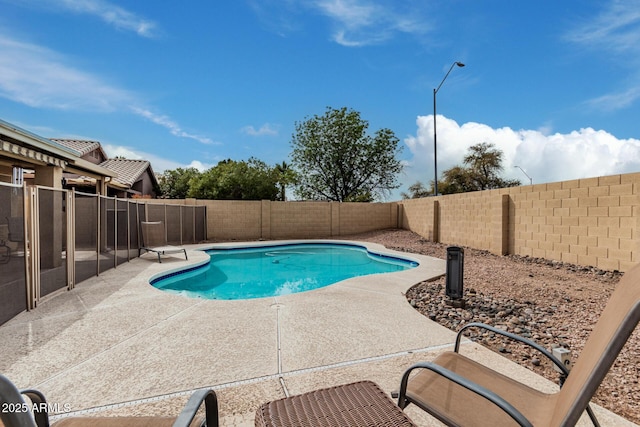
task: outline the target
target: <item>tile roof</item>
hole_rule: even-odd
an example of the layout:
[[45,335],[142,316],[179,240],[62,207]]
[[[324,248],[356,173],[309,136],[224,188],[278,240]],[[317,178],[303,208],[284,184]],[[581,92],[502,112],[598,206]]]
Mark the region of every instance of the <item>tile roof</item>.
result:
[[[108,159],[98,165],[114,172],[118,175],[112,179],[112,183],[117,186],[130,189],[148,169],[151,180],[157,185],[157,178],[154,173],[149,161],[145,160],[134,160],[118,158]],[[83,156],[97,150],[101,152],[104,158],[108,158],[99,141],[70,139],[62,139],[50,138],[49,140],[78,152]]]
[[49,140],[55,142],[64,146],[80,152],[82,156],[87,154],[96,149],[102,150],[101,144],[97,141],[85,140],[65,139],[49,138]]
[[145,160],[133,160],[117,158],[109,159],[101,163],[100,166],[104,167],[117,173],[117,177],[113,179],[130,187],[140,178],[144,172],[148,169],[152,179],[156,179],[149,161]]

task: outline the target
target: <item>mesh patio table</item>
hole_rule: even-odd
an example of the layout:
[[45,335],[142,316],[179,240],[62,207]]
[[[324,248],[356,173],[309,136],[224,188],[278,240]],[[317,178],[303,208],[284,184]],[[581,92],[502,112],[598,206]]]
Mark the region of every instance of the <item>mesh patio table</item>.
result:
[[298,427],[302,426],[315,427],[394,427],[398,426],[407,427],[417,427],[395,403],[374,383],[370,381],[362,381],[314,391],[266,403],[257,410],[255,420],[255,427]]

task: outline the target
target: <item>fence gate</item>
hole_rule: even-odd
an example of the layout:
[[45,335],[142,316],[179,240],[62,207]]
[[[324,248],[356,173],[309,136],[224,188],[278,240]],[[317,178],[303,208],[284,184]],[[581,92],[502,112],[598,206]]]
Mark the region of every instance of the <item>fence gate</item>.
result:
[[25,247],[26,237],[26,219],[24,213],[24,206],[26,187],[0,183],[0,325],[19,313],[29,308],[27,290],[27,263]]
[[35,195],[32,207],[34,227],[34,238],[32,243],[33,253],[39,274],[35,277],[34,284],[36,300],[55,291],[69,286],[68,266],[67,259],[73,260],[67,257],[67,231],[68,225],[67,210],[67,191],[58,189],[37,186],[32,189]]

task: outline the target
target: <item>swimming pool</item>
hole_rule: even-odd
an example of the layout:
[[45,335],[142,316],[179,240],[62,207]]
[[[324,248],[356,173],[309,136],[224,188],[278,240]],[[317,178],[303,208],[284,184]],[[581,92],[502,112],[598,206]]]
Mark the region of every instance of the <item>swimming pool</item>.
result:
[[191,297],[234,300],[277,296],[317,289],[350,278],[366,275],[401,271],[418,266],[417,262],[393,256],[374,253],[362,246],[351,244],[321,243],[298,243],[251,247],[206,250],[211,259],[208,264],[185,271],[181,271],[154,279],[150,283],[158,289]]

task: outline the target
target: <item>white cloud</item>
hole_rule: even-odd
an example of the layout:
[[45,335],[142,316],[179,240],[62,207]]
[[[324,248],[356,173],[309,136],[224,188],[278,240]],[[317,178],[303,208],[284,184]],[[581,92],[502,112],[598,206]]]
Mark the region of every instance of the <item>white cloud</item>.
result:
[[347,28],[354,29],[365,27],[370,25],[377,20],[382,11],[380,6],[365,1],[351,0],[318,0],[315,5],[326,15],[340,23]]
[[202,163],[201,161],[197,160],[192,160],[190,164],[185,167],[190,168],[194,168],[201,172],[203,172],[209,169],[214,166],[214,164]]
[[167,116],[154,113],[147,109],[138,107],[131,107],[131,110],[136,114],[143,117],[156,124],[166,128],[175,136],[184,138],[193,139],[201,143],[210,145],[216,143],[209,138],[202,136],[184,132],[179,125]]
[[55,52],[39,46],[11,39],[0,34],[0,91],[1,96],[26,105],[39,108],[70,109],[98,111],[113,111],[120,105],[131,102],[133,96],[126,91],[109,85],[98,77],[74,68],[67,64],[72,63]]
[[[640,170],[640,139],[619,139],[605,131],[586,128],[563,134],[557,133],[548,135],[538,130],[514,130],[508,127],[495,129],[483,124],[471,122],[460,125],[456,122],[443,116],[438,115],[437,127],[438,131],[438,165],[439,177],[444,170],[456,165],[462,165],[468,148],[472,145],[483,142],[490,142],[503,152],[504,177],[519,179],[524,184],[528,184],[528,178],[515,165],[521,166],[533,180],[534,184],[634,172]],[[417,117],[417,133],[404,140],[412,155],[407,166],[403,184],[404,189],[418,180],[427,183],[433,180],[433,115]]]
[[120,30],[131,31],[143,37],[150,38],[158,36],[159,32],[158,25],[154,22],[148,19],[141,17],[134,13],[108,1],[102,0],[24,0],[27,5],[30,4],[41,9],[43,5],[55,10],[62,11],[70,11],[74,13],[83,14],[94,16],[100,19],[106,23]]
[[130,147],[113,145],[111,144],[101,144],[106,153],[109,158],[112,158],[120,156],[128,159],[137,160],[150,160],[136,150]]
[[640,74],[637,70],[640,65],[640,0],[613,0],[605,4],[601,12],[590,19],[578,23],[567,31],[565,39],[584,48],[600,51],[605,55],[612,57],[611,66],[628,67],[630,73],[621,89],[615,89],[611,92],[586,101],[586,105],[597,110],[609,112],[627,108],[640,99]]
[[96,75],[72,67],[73,60],[41,46],[15,40],[0,33],[0,97],[35,108],[81,111],[86,112],[103,112],[124,111],[131,112],[169,130],[171,134],[178,137],[192,139],[204,144],[215,144],[210,138],[184,131],[179,125],[168,116],[154,113],[148,108],[140,106],[142,103],[136,94],[108,83]]
[[272,125],[267,122],[258,129],[254,129],[256,128],[252,125],[246,126],[242,129],[242,132],[248,135],[253,136],[273,136],[278,135],[278,131],[277,127]]
[[566,36],[570,41],[608,50],[625,53],[629,51],[640,51],[640,0],[614,0],[605,5],[601,13],[589,20],[581,23],[569,30]]
[[393,0],[266,0],[258,1],[250,0],[250,4],[256,14],[270,29],[283,35],[293,31],[299,30],[303,22],[298,16],[301,10],[319,14],[327,18],[331,27],[331,40],[346,47],[358,47],[383,43],[401,33],[419,35],[429,30],[429,24],[424,13],[425,5],[420,3],[419,8],[413,9],[404,2],[397,2]]
[[349,47],[356,47],[381,43],[392,38],[398,33],[421,34],[425,32],[426,28],[424,17],[419,19],[416,14],[416,10],[405,10],[396,2],[375,2],[368,0],[315,0],[314,5],[320,12],[331,20],[335,28],[332,38],[336,43]]
[[637,100],[640,98],[640,82],[639,85],[634,87],[630,87],[618,93],[610,93],[587,101],[587,104],[592,108],[603,111],[610,112],[616,111],[631,106]]
[[301,20],[298,17],[303,5],[300,4],[300,0],[246,0],[257,17],[268,29],[285,38],[288,34],[299,31],[302,26]]
[[128,159],[141,160],[149,160],[155,173],[161,173],[167,170],[173,170],[179,168],[186,168],[193,167],[202,172],[214,166],[213,164],[208,164],[204,163],[199,160],[193,160],[188,164],[181,163],[174,160],[163,158],[151,153],[143,152],[131,147],[109,144],[102,144],[104,150],[109,158],[112,158],[118,156],[122,156]]

